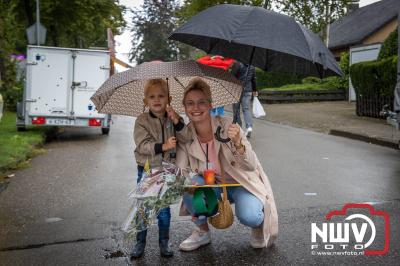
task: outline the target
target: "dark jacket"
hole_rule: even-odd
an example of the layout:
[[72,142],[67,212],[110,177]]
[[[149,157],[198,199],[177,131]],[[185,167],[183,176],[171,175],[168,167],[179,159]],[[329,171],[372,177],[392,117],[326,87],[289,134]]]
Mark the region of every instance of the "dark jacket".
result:
[[248,72],[247,79],[246,78],[246,74],[248,65],[242,64],[244,63],[236,62],[237,66],[234,72],[233,73],[235,76],[241,83],[244,89],[244,92],[250,92],[257,91],[256,83],[255,68],[254,66],[250,65],[250,67]]

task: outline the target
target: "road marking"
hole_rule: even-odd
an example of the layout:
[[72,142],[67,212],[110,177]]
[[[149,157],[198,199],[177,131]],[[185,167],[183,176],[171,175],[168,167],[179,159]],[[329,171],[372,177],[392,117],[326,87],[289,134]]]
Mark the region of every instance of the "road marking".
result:
[[306,196],[317,196],[317,193],[313,192],[307,192],[303,194]]
[[46,223],[52,223],[61,221],[64,219],[57,217],[50,217],[52,218],[47,218],[46,221]]

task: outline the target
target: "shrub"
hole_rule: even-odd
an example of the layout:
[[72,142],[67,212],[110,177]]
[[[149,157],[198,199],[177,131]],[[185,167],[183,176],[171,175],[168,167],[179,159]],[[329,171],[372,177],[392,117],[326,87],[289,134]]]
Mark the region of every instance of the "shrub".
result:
[[351,79],[353,85],[355,89],[356,94],[365,96],[374,95],[392,95],[396,84],[397,70],[397,55],[389,58],[379,61],[362,62],[355,64],[350,67]]
[[276,87],[278,87],[289,84],[300,84],[304,76],[297,75],[284,73],[276,73],[264,71],[258,68],[256,68],[257,87],[260,89]]
[[335,76],[331,76],[333,77],[324,78],[322,83],[324,84],[326,88],[335,89],[346,89],[343,86],[343,78]]
[[17,102],[22,100],[22,96],[23,92],[22,87],[22,82],[17,82],[17,74],[16,65],[14,61],[9,58],[7,53],[3,52],[2,54],[0,51],[0,58],[2,69],[1,74],[2,74],[0,82],[0,91],[2,94],[4,102],[4,107],[6,110],[15,111]]
[[390,34],[385,40],[380,51],[378,56],[378,60],[380,60],[391,57],[397,55],[398,49],[398,36],[397,29],[390,33]]
[[378,83],[379,93],[380,95],[389,96],[393,95],[396,84],[397,78],[397,56],[393,56],[386,59],[377,62],[377,68],[376,68],[378,79]]
[[320,78],[311,76],[309,77],[305,77],[307,78],[302,79],[302,83],[305,84],[318,84],[322,82],[322,80]]
[[347,51],[348,52],[343,52],[341,55],[340,62],[339,64],[342,71],[344,75],[343,77],[339,78],[339,85],[338,83],[339,88],[343,89],[347,91],[348,91],[349,83],[349,73],[350,69],[349,58],[349,52]]

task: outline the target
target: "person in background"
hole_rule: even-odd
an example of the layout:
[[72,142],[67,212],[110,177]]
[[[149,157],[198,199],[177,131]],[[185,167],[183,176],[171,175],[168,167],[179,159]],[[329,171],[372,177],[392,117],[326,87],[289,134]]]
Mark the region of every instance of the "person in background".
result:
[[246,76],[248,65],[244,64],[240,62],[236,61],[235,63],[237,71],[233,72],[234,76],[239,79],[243,87],[243,91],[242,93],[240,102],[232,105],[234,121],[236,121],[242,128],[242,121],[240,115],[240,106],[242,109],[245,126],[245,133],[246,137],[250,137],[253,130],[253,125],[251,107],[251,101],[254,96],[258,96],[258,93],[256,85],[255,68],[254,66],[250,65],[247,76]]
[[[235,60],[231,58],[230,58],[217,55],[210,56],[212,55],[207,55],[198,59],[197,62],[202,63],[200,64],[206,65],[217,68],[223,69],[223,70],[231,72],[231,68],[234,64]],[[214,107],[209,113],[213,116],[219,116],[223,117],[224,115],[224,106]]]

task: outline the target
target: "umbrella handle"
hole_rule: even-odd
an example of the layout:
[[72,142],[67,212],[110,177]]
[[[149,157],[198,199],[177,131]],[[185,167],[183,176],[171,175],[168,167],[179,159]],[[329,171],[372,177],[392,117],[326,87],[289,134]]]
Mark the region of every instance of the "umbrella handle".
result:
[[223,139],[221,136],[221,126],[218,126],[215,133],[214,134],[217,140],[223,143],[227,143],[228,142],[232,140],[229,138]]

